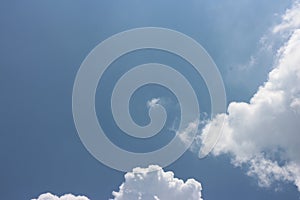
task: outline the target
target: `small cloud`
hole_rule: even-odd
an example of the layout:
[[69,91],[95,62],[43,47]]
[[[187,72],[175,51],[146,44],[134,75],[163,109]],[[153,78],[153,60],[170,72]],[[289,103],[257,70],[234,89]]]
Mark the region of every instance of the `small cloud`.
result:
[[152,99],[151,100],[147,102],[147,106],[150,108],[156,107],[157,106],[161,104],[159,104],[160,100],[159,98],[154,98]]
[[42,194],[36,199],[31,199],[34,200],[90,200],[86,197],[84,196],[75,196],[71,194],[66,194],[60,197],[57,196],[50,193],[44,193],[46,194]]

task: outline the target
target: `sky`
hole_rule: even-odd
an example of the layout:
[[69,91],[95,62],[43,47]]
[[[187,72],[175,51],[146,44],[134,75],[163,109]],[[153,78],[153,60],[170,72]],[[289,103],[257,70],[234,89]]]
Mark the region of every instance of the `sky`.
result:
[[[295,200],[300,198],[299,122],[300,118],[300,51],[300,4],[296,1],[245,0],[241,1],[207,1],[195,0],[189,1],[153,0],[111,1],[49,0],[5,1],[0,2],[0,114],[0,199],[72,200],[101,199],[174,199],[174,195],[179,199],[252,199]],[[142,126],[150,122],[148,110],[159,105],[164,107],[168,115],[162,130],[154,137],[143,139],[129,137],[116,124],[110,105],[111,94],[118,79],[134,66],[154,62],[171,66],[189,80],[197,96],[200,109],[200,122],[196,128],[197,135],[190,149],[174,162],[163,168],[154,163],[150,167],[138,166],[127,173],[110,168],[93,157],[81,141],[74,123],[72,109],[72,92],[76,75],[83,61],[92,49],[110,36],[129,29],[144,27],[161,27],[178,31],[192,38],[204,47],[218,67],[224,83],[227,99],[227,112],[210,118],[211,110],[210,95],[203,79],[187,61],[171,53],[159,50],[147,49],[130,52],[114,61],[105,72],[98,85],[95,97],[95,107],[99,121],[108,138],[120,148],[137,153],[153,151],[166,145],[175,135],[180,121],[180,103],[174,94],[166,88],[158,85],[145,85],[134,92],[129,103],[129,111],[135,123]],[[222,127],[223,131],[215,147],[209,155],[202,159],[198,158],[210,143],[206,136],[212,131]]]

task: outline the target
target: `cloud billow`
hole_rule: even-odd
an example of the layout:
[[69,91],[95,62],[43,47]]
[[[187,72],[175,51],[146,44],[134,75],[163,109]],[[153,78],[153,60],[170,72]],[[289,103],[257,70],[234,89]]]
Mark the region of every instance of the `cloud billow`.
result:
[[[247,166],[248,170],[247,175],[258,177],[258,182],[260,186],[269,186],[276,181],[293,182],[297,187],[300,192],[300,123],[300,5],[297,1],[290,10],[289,8],[283,17],[282,23],[276,26],[273,30],[272,34],[278,34],[283,38],[288,38],[286,43],[277,51],[277,60],[272,71],[269,74],[268,79],[257,91],[251,99],[249,103],[243,102],[232,102],[228,107],[228,113],[219,115],[207,123],[203,129],[201,135],[196,137],[196,141],[201,143],[199,154],[209,145],[208,136],[208,130],[212,130],[223,126],[223,133],[211,154],[216,156],[224,154],[229,154],[232,158],[232,163],[236,166]],[[225,117],[225,123],[223,123],[223,117]]]
[[50,193],[44,193],[46,194],[42,194],[36,199],[31,199],[34,200],[90,200],[87,197],[83,196],[75,196],[71,194],[67,194],[60,197],[57,196]]
[[[147,168],[134,168],[132,171],[125,174],[125,182],[120,185],[118,192],[113,191],[114,200],[135,200],[139,199],[146,200],[172,200],[176,199],[181,200],[202,200],[201,195],[202,186],[199,182],[193,179],[189,179],[185,182],[182,180],[174,177],[174,173],[170,171],[166,172],[158,165],[151,165]],[[71,194],[67,194],[59,197],[50,193],[41,194],[37,199],[31,199],[33,200],[89,200],[89,198],[82,196],[75,196]]]
[[135,168],[132,172],[128,172],[125,176],[125,181],[120,187],[118,192],[113,192],[114,200],[130,200],[134,199],[157,200],[170,200],[174,199],[195,200],[202,200],[201,196],[201,192],[202,188],[200,183],[193,179],[188,179],[185,183],[184,181],[174,177],[174,173],[169,171],[170,172],[164,172],[162,168],[156,165],[152,165],[147,168]]

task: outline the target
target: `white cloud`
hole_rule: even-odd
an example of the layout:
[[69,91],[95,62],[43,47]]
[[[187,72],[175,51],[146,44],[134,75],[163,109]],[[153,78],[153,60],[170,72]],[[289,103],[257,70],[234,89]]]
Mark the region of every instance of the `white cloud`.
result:
[[[300,192],[300,96],[300,3],[296,2],[291,9],[288,10],[283,17],[283,22],[274,28],[274,32],[289,33],[288,41],[281,47],[277,53],[277,61],[273,69],[269,74],[268,79],[258,90],[249,103],[241,102],[234,102],[230,103],[227,114],[221,114],[209,122],[204,128],[201,135],[196,138],[196,142],[202,142],[199,154],[203,151],[209,142],[205,138],[209,138],[207,130],[216,127],[223,125],[223,132],[218,142],[213,150],[213,155],[230,154],[232,157],[232,163],[236,166],[248,166],[248,175],[257,177],[260,186],[270,186],[275,181],[282,181],[293,182],[297,187]],[[225,117],[225,123],[223,123],[222,117]]]
[[155,98],[151,99],[151,100],[147,102],[147,106],[151,108],[155,107],[159,105],[160,99],[158,98]]
[[162,168],[156,165],[152,165],[147,168],[135,168],[132,172],[128,172],[125,176],[125,181],[120,187],[119,192],[113,192],[114,200],[130,200],[134,199],[153,200],[171,200],[175,199],[194,200],[201,200],[201,191],[202,189],[201,184],[193,179],[189,179],[185,182],[182,180],[175,178],[173,172],[164,172]]
[[178,134],[178,135],[181,140],[185,145],[189,145],[191,140],[193,140],[195,134],[198,130],[198,128],[200,121],[201,120],[197,119],[189,123],[187,127],[182,131],[180,132],[175,133]]
[[299,13],[300,7],[300,3],[299,1],[295,1],[294,6],[286,11],[285,15],[282,16],[282,23],[281,23],[273,28],[273,32],[275,33],[287,31],[289,32],[296,28],[298,28],[300,25],[300,11]]
[[[201,192],[202,188],[200,183],[193,179],[189,179],[185,182],[182,180],[174,177],[174,173],[170,171],[165,173],[162,168],[156,165],[152,165],[147,168],[136,168],[131,172],[125,173],[125,182],[121,184],[118,192],[113,192],[114,200],[131,200],[135,199],[150,200],[171,200],[175,199],[194,200],[202,200],[201,196]],[[75,196],[71,194],[67,194],[59,197],[50,193],[41,194],[37,199],[31,199],[33,200],[90,200],[86,197],[82,196]]]
[[34,200],[90,200],[86,197],[82,196],[75,196],[71,194],[67,194],[60,197],[57,196],[50,193],[44,193],[46,194],[42,194],[36,199],[31,199]]

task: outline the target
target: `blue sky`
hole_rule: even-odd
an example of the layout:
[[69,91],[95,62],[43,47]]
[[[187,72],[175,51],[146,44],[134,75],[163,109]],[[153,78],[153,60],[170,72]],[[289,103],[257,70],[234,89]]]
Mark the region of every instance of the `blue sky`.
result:
[[[174,29],[192,37],[204,47],[216,63],[222,75],[226,90],[228,103],[235,101],[249,101],[260,85],[267,80],[268,74],[272,67],[274,55],[267,52],[259,53],[261,38],[267,34],[272,26],[280,23],[280,18],[291,5],[291,1],[226,1],[161,1],[157,0],[147,1],[37,1],[2,1],[0,8],[0,89],[1,93],[0,138],[0,191],[1,199],[28,199],[35,198],[42,193],[49,192],[59,195],[68,193],[85,195],[91,199],[112,199],[111,191],[117,191],[119,186],[124,180],[124,173],[110,168],[97,161],[85,148],[79,138],[73,121],[72,110],[72,89],[76,74],[83,60],[96,45],[113,34],[133,28],[150,26]],[[97,118],[101,119],[105,130],[110,133],[109,138],[121,147],[131,151],[140,152],[158,148],[170,139],[171,128],[179,114],[175,97],[167,90],[158,86],[146,86],[137,91],[132,98],[130,107],[133,118],[138,124],[145,125],[148,121],[146,102],[158,96],[166,101],[166,108],[170,116],[161,134],[144,142],[127,138],[114,123],[109,107],[110,93],[115,82],[124,70],[134,65],[155,61],[173,66],[189,79],[197,93],[202,111],[209,113],[210,103],[206,87],[201,77],[195,75],[189,65],[174,55],[154,50],[147,50],[131,53],[114,62],[103,81],[105,87],[98,86],[96,97]],[[203,199],[299,199],[299,193],[295,185],[288,183],[278,183],[277,187],[262,188],[258,186],[256,179],[245,175],[246,170],[232,166],[230,155],[210,156],[200,160],[195,153],[187,151],[182,157],[164,169],[173,171],[176,177],[183,179],[193,178],[201,182],[203,189]],[[250,65],[251,56],[255,56],[257,63]],[[125,67],[120,70],[119,66]],[[167,136],[162,135],[169,132]]]

